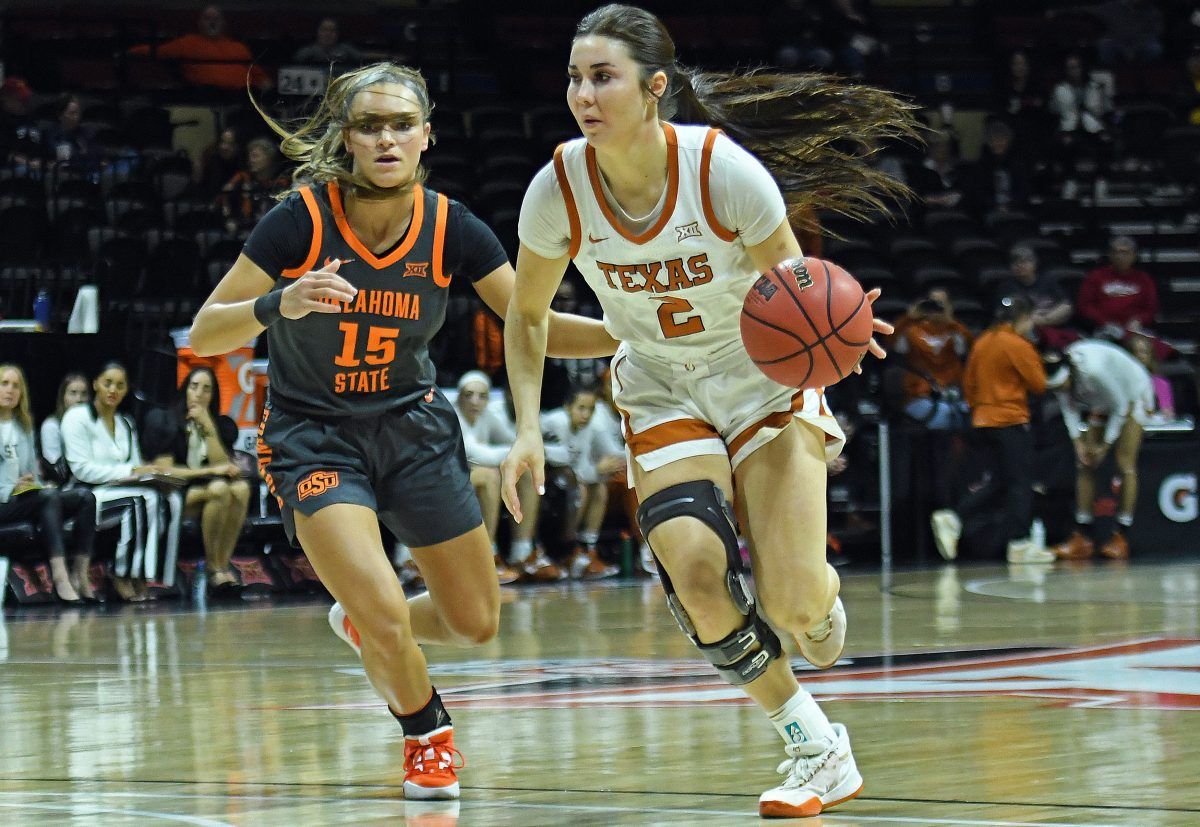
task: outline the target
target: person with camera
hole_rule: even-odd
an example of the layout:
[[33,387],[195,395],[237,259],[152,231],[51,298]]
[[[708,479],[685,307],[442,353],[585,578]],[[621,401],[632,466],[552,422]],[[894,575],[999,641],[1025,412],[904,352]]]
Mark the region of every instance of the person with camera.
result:
[[970,352],[963,380],[964,395],[971,408],[973,429],[991,472],[986,483],[963,498],[956,508],[936,510],[930,518],[939,553],[947,560],[956,559],[964,525],[984,515],[998,500],[1002,502],[1003,525],[1007,532],[1006,556],[1010,563],[1053,562],[1054,556],[1031,539],[1033,467],[1033,442],[1029,396],[1044,393],[1047,378],[1039,354],[1033,346],[1034,316],[1032,304],[1020,296],[1001,300],[994,325],[981,335]]
[[966,358],[972,341],[970,330],[955,318],[952,300],[945,289],[935,288],[912,305],[904,316],[895,323],[896,332],[893,336],[893,351],[905,358],[903,381],[906,414],[930,430],[962,429],[967,426],[969,411],[960,391]]

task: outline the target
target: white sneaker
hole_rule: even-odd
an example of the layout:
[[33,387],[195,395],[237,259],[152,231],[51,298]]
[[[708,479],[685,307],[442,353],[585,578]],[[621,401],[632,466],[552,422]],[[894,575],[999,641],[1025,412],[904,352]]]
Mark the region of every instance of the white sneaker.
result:
[[962,531],[962,525],[961,520],[955,512],[949,509],[940,509],[931,514],[931,524],[936,545],[941,556],[948,561],[954,560],[957,556],[957,548]]
[[780,785],[764,792],[759,799],[760,816],[764,818],[794,818],[815,816],[857,796],[863,788],[863,780],[857,769],[850,747],[848,735],[844,725],[833,722],[832,727],[838,740],[832,746],[825,741],[805,742],[788,745],[785,749],[789,757],[778,766],[777,771],[786,777]]
[[1057,558],[1053,552],[1044,548],[1036,548],[1029,539],[1021,539],[1008,542],[1006,555],[1008,563],[1038,563],[1042,564],[1054,562]]
[[801,653],[816,669],[827,669],[835,665],[842,655],[845,646],[847,619],[841,599],[837,597],[830,612],[820,624],[802,635],[795,637]]
[[660,578],[660,573],[654,558],[651,548],[647,542],[643,541],[639,549],[640,567],[644,573],[656,579]]
[[361,648],[359,632],[354,626],[339,603],[335,602],[328,612],[328,623],[337,636],[345,642],[361,657]]

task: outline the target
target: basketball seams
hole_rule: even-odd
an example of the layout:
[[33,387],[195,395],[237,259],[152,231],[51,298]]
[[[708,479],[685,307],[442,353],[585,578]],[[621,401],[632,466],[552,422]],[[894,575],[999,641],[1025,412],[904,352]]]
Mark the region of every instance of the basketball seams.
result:
[[[778,277],[780,283],[788,293],[817,338],[816,344],[821,344],[829,361],[837,371],[840,379],[845,377],[835,356],[827,344],[820,330],[815,324],[798,296],[776,267],[772,267],[772,271]],[[827,289],[831,289],[827,272]]]

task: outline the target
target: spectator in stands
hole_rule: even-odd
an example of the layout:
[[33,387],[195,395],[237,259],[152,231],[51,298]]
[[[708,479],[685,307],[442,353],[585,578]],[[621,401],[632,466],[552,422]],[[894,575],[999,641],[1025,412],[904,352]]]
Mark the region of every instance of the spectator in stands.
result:
[[1164,18],[1161,10],[1150,0],[1112,0],[1101,4],[1084,7],[1086,11],[1102,20],[1105,25],[1105,33],[1096,44],[1097,52],[1101,64],[1112,67],[1124,63],[1140,64],[1151,63],[1159,59],[1163,53]]
[[823,42],[822,34],[823,14],[822,3],[811,0],[785,0],[770,12],[766,21],[766,30],[773,40],[775,65],[783,69],[796,70],[810,69],[827,70],[833,66],[834,56],[830,44]]
[[955,318],[952,300],[944,289],[933,289],[927,296],[913,303],[905,315],[896,321],[892,342],[893,352],[904,357],[906,369],[903,378],[906,413],[932,431],[965,428],[969,411],[961,395],[961,385],[965,363],[972,340],[971,332]]
[[1130,332],[1126,337],[1124,345],[1150,375],[1156,404],[1153,412],[1159,419],[1169,421],[1175,419],[1176,412],[1173,388],[1169,380],[1160,373],[1160,366],[1156,347],[1158,340],[1144,333]]
[[199,515],[209,591],[214,598],[240,597],[240,585],[229,564],[247,515],[251,489],[242,470],[234,461],[234,445],[239,431],[233,419],[220,413],[220,393],[215,374],[211,368],[204,366],[191,369],[180,386],[175,404],[169,409],[153,409],[145,419],[142,442],[145,456],[152,457],[154,465],[189,483],[184,495],[185,515]]
[[965,206],[981,218],[992,212],[1022,211],[1027,207],[1032,187],[1030,171],[1025,161],[1013,151],[1014,135],[1012,128],[1002,120],[991,118],[984,127],[984,142],[979,160],[968,167],[964,174]]
[[[0,525],[31,520],[38,526],[40,540],[46,548],[56,595],[65,603],[77,604],[95,598],[87,574],[94,545],[96,499],[85,489],[64,491],[42,480],[39,472],[27,383],[21,368],[12,364],[0,364]],[[65,537],[65,520],[73,520],[74,552],[71,569],[66,564]]]
[[260,137],[249,140],[246,150],[246,168],[237,172],[223,187],[221,196],[222,210],[228,222],[244,229],[252,228],[276,203],[275,195],[289,187],[291,182],[289,175],[280,171],[281,158],[277,145],[266,138]]
[[193,179],[198,195],[206,199],[216,199],[226,185],[243,169],[245,154],[236,130],[232,127],[226,127],[221,131],[217,141],[205,149],[194,166]]
[[1057,136],[1059,163],[1069,169],[1081,157],[1098,158],[1109,137],[1109,123],[1113,108],[1114,82],[1110,73],[1088,70],[1080,53],[1071,53],[1064,59],[1064,78],[1053,88],[1049,108],[1058,119]]
[[[567,404],[567,396],[571,388],[586,387],[596,387],[607,368],[609,359],[571,359],[547,358],[545,362],[542,395],[544,409],[555,408]],[[560,283],[551,304],[551,309],[557,313],[582,313],[575,282],[565,277]]]
[[89,399],[90,386],[86,376],[78,372],[70,372],[63,377],[58,388],[54,412],[43,421],[40,431],[41,453],[52,481],[63,486],[71,479],[64,455],[61,433],[61,420],[66,411],[76,405],[86,403]]
[[[486,527],[495,548],[500,508],[500,480],[499,467],[516,437],[515,427],[503,404],[490,404],[491,380],[480,371],[469,371],[460,378],[455,405],[462,430],[467,461],[472,467],[472,483],[480,497]],[[507,557],[508,563],[520,570],[523,578],[538,581],[559,580],[567,575],[548,559],[543,548],[534,544],[540,496],[529,479],[518,485],[524,519],[513,527],[513,537]],[[508,578],[511,570],[495,550],[498,574],[503,579]],[[566,465],[566,453],[563,449],[551,460],[551,452],[546,453],[549,460]]]
[[114,362],[105,365],[93,382],[92,404],[72,406],[62,417],[61,428],[64,451],[76,484],[89,487],[98,505],[97,519],[101,521],[110,516],[120,516],[121,530],[111,575],[114,587],[122,599],[133,602],[149,599],[146,580],[152,580],[175,563],[182,502],[178,489],[167,495],[171,512],[166,531],[166,554],[161,561],[162,522],[160,513],[163,497],[158,488],[143,480],[146,476],[160,473],[161,469],[143,462],[136,430],[131,419],[118,410],[128,392],[128,377],[124,366]]
[[1023,244],[1017,244],[1010,249],[1011,278],[1000,283],[995,294],[996,300],[1006,297],[1023,297],[1031,303],[1033,310],[1032,320],[1038,339],[1048,346],[1060,348],[1079,337],[1065,326],[1073,314],[1074,309],[1066,293],[1055,279],[1039,271],[1037,256],[1033,248]]
[[29,103],[34,93],[25,80],[16,76],[9,76],[0,87],[0,148],[3,160],[14,165],[14,174],[25,175],[40,170],[45,148],[42,130],[37,121],[30,116]]
[[1118,236],[1111,239],[1108,252],[1110,263],[1090,271],[1080,286],[1077,304],[1079,314],[1093,327],[1095,336],[1116,341],[1122,340],[1128,330],[1141,331],[1152,325],[1158,310],[1158,296],[1154,281],[1148,273],[1133,266],[1137,257],[1137,244],[1130,236]]
[[1004,118],[1013,128],[1015,151],[1019,153],[1037,151],[1046,132],[1046,107],[1045,92],[1040,79],[1034,72],[1028,54],[1022,50],[1015,50],[1010,55],[1004,71],[1004,77],[1000,83],[993,111]]
[[202,11],[197,22],[197,30],[154,47],[145,44],[129,50],[131,55],[177,61],[184,80],[193,86],[213,88],[244,93],[248,81],[253,86],[261,89],[271,87],[271,80],[262,69],[254,65],[250,49],[242,42],[227,35],[224,15],[217,5],[208,5]]
[[344,68],[360,65],[366,60],[367,56],[352,44],[340,40],[338,23],[334,18],[328,17],[321,20],[318,25],[314,42],[297,50],[293,59],[297,63],[318,65],[328,67],[332,70],[336,69],[338,64],[343,64]]
[[1051,377],[1049,387],[1055,391],[1067,430],[1075,446],[1077,475],[1076,526],[1070,537],[1053,549],[1058,558],[1074,560],[1091,558],[1095,548],[1092,533],[1097,471],[1111,450],[1114,454],[1120,481],[1120,495],[1117,518],[1118,528],[1100,550],[1103,555],[1112,559],[1127,559],[1130,545],[1122,532],[1131,526],[1137,499],[1137,461],[1145,424],[1156,403],[1150,373],[1129,353],[1113,343],[1094,340],[1082,340],[1065,349],[1061,364]]
[[957,209],[964,195],[960,180],[961,170],[953,137],[943,132],[937,132],[929,138],[927,156],[920,165],[911,169],[907,177],[909,185],[929,209]]
[[600,528],[607,508],[608,478],[625,467],[624,445],[613,440],[610,431],[593,416],[597,406],[597,392],[591,388],[574,388],[567,394],[567,405],[545,412],[540,419],[545,444],[565,447],[568,453],[568,461],[578,487],[578,506],[574,510],[574,525],[570,526],[578,541],[568,564],[569,575],[575,579],[603,579],[619,574],[619,567],[609,565],[600,559],[597,547]]
[[488,306],[473,300],[476,306],[471,318],[473,347],[475,366],[491,378],[495,378],[501,371],[504,365],[504,340],[501,320]]
[[1003,500],[1003,526],[1006,533],[1006,558],[1013,563],[1050,562],[1055,555],[1035,545],[1030,535],[1032,523],[1033,449],[1029,396],[1044,393],[1047,378],[1038,353],[1030,342],[1033,331],[1033,307],[1022,297],[1003,299],[994,325],[981,335],[971,350],[964,377],[964,392],[972,412],[972,424],[981,448],[988,453],[992,473],[985,483],[960,501],[956,508],[935,511],[931,518],[936,544],[945,560],[955,559],[965,524],[987,511],[995,500]]
[[1192,46],[1185,62],[1185,72],[1178,91],[1176,95],[1177,101],[1176,107],[1182,123],[1194,126],[1200,126],[1200,42]]
[[49,132],[46,142],[53,155],[53,159],[60,165],[70,169],[87,173],[98,171],[102,162],[102,154],[92,137],[82,127],[82,103],[77,95],[68,95],[62,99],[58,110],[57,123]]

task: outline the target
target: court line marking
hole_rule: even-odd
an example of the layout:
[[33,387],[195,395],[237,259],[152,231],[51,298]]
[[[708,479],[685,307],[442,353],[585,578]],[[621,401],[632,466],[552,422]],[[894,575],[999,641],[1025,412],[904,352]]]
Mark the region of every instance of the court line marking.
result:
[[[571,804],[499,801],[495,802],[459,801],[462,809],[484,812],[498,808],[513,809],[588,812],[618,814],[649,813],[667,815],[683,815],[757,817],[757,813],[744,810],[733,810],[636,806]],[[104,798],[181,799],[202,800],[250,800],[342,803],[347,802],[388,803],[377,799],[337,796],[276,796],[257,794],[171,793],[103,792],[86,795]],[[969,827],[1062,827],[1062,822],[1046,822],[902,816],[871,816],[852,813],[821,813],[821,819],[838,821],[918,824],[929,825],[965,825]],[[227,823],[195,817],[143,811],[123,810],[82,805],[93,811],[85,814],[112,813],[135,815],[151,815],[169,820],[209,827],[233,827]],[[66,806],[27,804],[0,802],[0,807],[65,811]],[[14,792],[0,791],[0,795],[9,797],[25,795],[72,797],[81,793],[53,792]],[[1075,822],[1072,827],[1122,827],[1119,823]],[[393,802],[399,806],[405,803],[402,798]],[[648,796],[662,793],[643,793]]]
[[[278,788],[286,790],[300,790],[312,788],[336,788],[350,790],[402,790],[401,785],[363,782],[331,782],[242,781],[238,782],[180,779],[136,779],[58,778],[44,777],[22,778],[0,777],[0,783],[59,783],[109,785],[177,785],[187,787],[212,786],[250,788]],[[1200,813],[1200,808],[1088,803],[1058,803],[1039,801],[1005,801],[957,799],[911,798],[888,796],[861,795],[855,800],[862,802],[913,804],[1013,807],[1024,807],[1125,812]],[[571,795],[597,794],[612,795],[638,795],[668,797],[703,795],[712,798],[744,799],[757,797],[755,793],[641,790],[566,788],[541,788],[463,785],[461,789],[485,792],[528,793],[561,793]],[[189,793],[197,797],[230,797],[244,794]],[[159,796],[163,793],[95,793],[99,795],[134,795]],[[349,796],[339,796],[332,800],[362,801],[366,799]],[[0,791],[0,796],[25,794],[21,791]],[[46,792],[45,795],[64,795],[68,793]],[[320,797],[298,796],[315,799]]]
[[[8,803],[0,802],[0,808],[23,810],[33,810],[70,813],[74,815],[89,816],[108,814],[154,818],[161,820],[196,825],[200,827],[235,827],[232,823],[200,817],[154,811],[104,807],[83,803],[46,804],[30,803]],[[74,796],[74,793],[34,793],[38,795]],[[116,794],[101,794],[111,796]]]

